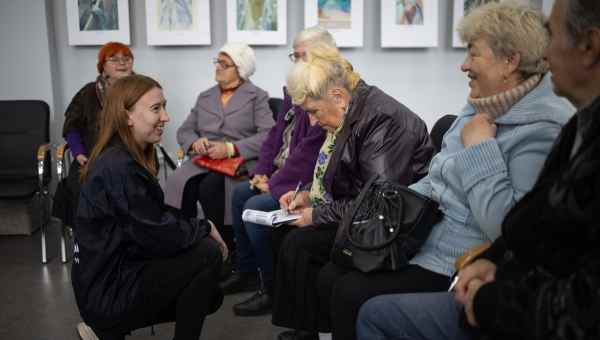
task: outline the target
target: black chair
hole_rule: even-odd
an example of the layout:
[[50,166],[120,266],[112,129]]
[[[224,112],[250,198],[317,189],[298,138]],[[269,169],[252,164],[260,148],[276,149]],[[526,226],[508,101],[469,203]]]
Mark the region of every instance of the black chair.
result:
[[30,234],[39,228],[41,229],[42,262],[46,264],[46,229],[49,219],[50,196],[47,189],[51,178],[51,165],[49,123],[49,107],[45,102],[36,100],[8,100],[0,102],[0,153],[4,159],[0,164],[0,234]]
[[442,140],[444,135],[453,123],[457,117],[456,115],[445,115],[438,119],[431,130],[430,135],[435,148],[435,153],[438,153],[441,149]]
[[282,110],[283,108],[283,99],[279,98],[270,98],[268,103],[270,108],[272,112],[274,121],[277,121],[277,117]]

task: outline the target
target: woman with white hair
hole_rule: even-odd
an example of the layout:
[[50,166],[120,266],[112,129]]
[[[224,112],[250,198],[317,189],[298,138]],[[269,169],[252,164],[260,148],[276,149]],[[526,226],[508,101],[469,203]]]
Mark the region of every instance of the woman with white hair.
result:
[[[336,281],[333,289],[343,293],[332,292],[332,311],[344,309],[343,315],[332,315],[334,339],[355,339],[354,325],[361,305],[358,327],[359,339],[422,339],[459,338],[460,327],[453,327],[454,332],[440,336],[447,324],[458,324],[458,317],[442,319],[433,326],[415,332],[416,324],[433,314],[450,309],[444,302],[430,304],[428,298],[414,297],[414,313],[401,313],[399,306],[405,294],[427,292],[414,282],[414,277],[409,271],[420,270],[445,277],[433,291],[444,292],[448,289],[456,258],[476,245],[498,239],[501,235],[503,221],[511,209],[531,190],[562,127],[568,120],[572,111],[563,101],[554,95],[543,52],[549,41],[542,14],[539,10],[513,2],[487,4],[472,10],[460,23],[458,30],[463,41],[468,42],[468,53],[461,69],[470,78],[468,103],[445,135],[440,153],[433,159],[428,176],[411,188],[439,202],[444,218],[434,226],[428,239],[406,270],[390,273],[382,273],[368,277],[358,274],[349,274]],[[499,308],[489,312],[489,323],[497,323],[496,314],[507,311]],[[366,285],[370,287],[359,294],[347,288],[352,285]],[[510,334],[519,322],[504,324],[501,330]],[[527,238],[527,245],[540,250],[535,238]],[[500,298],[501,294],[493,294],[486,303]],[[501,262],[511,261],[513,254],[508,254]],[[371,297],[393,293],[401,294],[396,296]],[[530,300],[529,295],[521,295],[519,300]]]
[[[255,72],[255,55],[250,47],[242,43],[228,43],[222,47],[213,62],[215,66],[215,79],[218,84],[201,93],[198,97],[195,105],[182,125],[177,131],[177,140],[185,152],[191,155],[203,155],[216,160],[242,156],[246,161],[245,166],[250,170],[256,161],[262,144],[274,123],[268,103],[269,96],[267,92],[253,84],[249,78]],[[197,214],[197,201],[201,204],[205,217],[213,222],[220,230],[222,234],[229,235],[233,234],[222,229],[224,225],[231,225],[230,198],[232,188],[237,183],[236,179],[195,165],[192,161],[187,161],[168,178],[165,197],[165,204],[181,210],[184,215],[195,218]],[[232,246],[232,236],[225,240]]]
[[[299,106],[292,104],[292,100],[284,86],[283,90],[284,98],[283,109],[278,114],[276,122],[262,146],[259,159],[251,174],[250,181],[241,183],[234,188],[232,198],[232,216],[236,247],[236,265],[229,278],[220,284],[225,294],[230,294],[256,289],[256,293],[247,299],[233,306],[234,314],[241,316],[260,315],[270,312],[272,303],[273,271],[276,251],[272,250],[272,228],[257,224],[242,221],[242,212],[246,209],[270,211],[279,209],[279,198],[285,193],[295,188],[298,184],[310,182],[319,150],[325,138],[324,130]],[[293,50],[289,55],[291,61],[295,63],[306,59],[312,48],[321,46],[337,51],[334,40],[328,31],[318,26],[313,26],[301,31],[294,41]]]
[[382,181],[389,180],[408,185],[424,177],[434,150],[425,123],[412,111],[376,87],[366,84],[353,69],[352,65],[335,50],[312,48],[306,61],[295,64],[288,76],[288,89],[294,103],[300,106],[327,131],[327,137],[321,148],[313,174],[312,183],[296,195],[293,190],[280,197],[281,206],[302,215],[288,227],[280,227],[274,234],[285,232],[284,228],[289,228],[281,243],[277,261],[272,322],[276,325],[296,329],[281,333],[278,339],[312,339],[316,337],[316,331],[329,331],[328,312],[319,308],[320,302],[316,288],[317,274],[328,261],[333,240],[343,215],[367,181],[377,174]]

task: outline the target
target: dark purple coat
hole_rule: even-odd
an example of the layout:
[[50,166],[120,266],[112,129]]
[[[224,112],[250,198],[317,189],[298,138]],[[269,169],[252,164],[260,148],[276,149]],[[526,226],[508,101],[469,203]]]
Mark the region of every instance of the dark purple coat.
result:
[[[287,93],[284,87],[284,99],[283,110],[278,114],[276,124],[270,131],[266,139],[262,145],[258,162],[251,173],[270,176],[269,187],[272,196],[277,202],[283,194],[294,189],[300,180],[304,184],[311,182],[317,157],[321,146],[325,139],[327,133],[317,124],[311,127],[308,115],[301,107],[292,105],[291,97]],[[289,155],[281,169],[274,174],[276,168],[273,162],[283,144],[283,134],[287,123],[284,118],[290,109],[294,109],[297,120],[290,143]]]

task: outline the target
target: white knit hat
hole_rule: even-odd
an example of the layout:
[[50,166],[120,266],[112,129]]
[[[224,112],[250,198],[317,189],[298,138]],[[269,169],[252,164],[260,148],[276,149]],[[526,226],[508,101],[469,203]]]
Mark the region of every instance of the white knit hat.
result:
[[238,70],[240,77],[246,80],[255,72],[255,64],[256,60],[255,55],[252,49],[247,45],[243,43],[236,43],[232,42],[224,45],[219,51],[219,53],[225,53],[232,59]]

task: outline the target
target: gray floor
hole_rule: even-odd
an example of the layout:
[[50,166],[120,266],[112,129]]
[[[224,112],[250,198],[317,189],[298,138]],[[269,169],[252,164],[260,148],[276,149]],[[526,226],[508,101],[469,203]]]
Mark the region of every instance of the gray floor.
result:
[[[49,227],[48,244],[49,263],[45,265],[40,262],[40,233],[38,232],[31,236],[0,236],[0,339],[65,340],[79,340],[75,327],[80,320],[70,281],[70,264],[61,264],[58,252],[58,224],[54,223]],[[276,339],[276,335],[284,329],[272,326],[270,322],[270,316],[245,318],[235,317],[231,310],[231,306],[245,298],[248,294],[226,296],[225,302],[218,312],[207,318],[201,339],[234,339],[245,340]],[[136,331],[126,339],[137,340],[147,339],[152,340],[172,339],[173,323],[155,326],[156,336],[151,336],[149,328]]]

